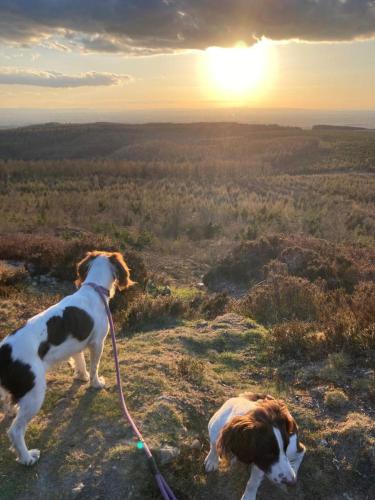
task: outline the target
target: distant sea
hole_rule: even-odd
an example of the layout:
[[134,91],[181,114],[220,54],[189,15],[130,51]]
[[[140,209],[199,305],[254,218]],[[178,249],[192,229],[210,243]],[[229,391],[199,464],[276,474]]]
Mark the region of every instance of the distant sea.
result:
[[331,110],[279,109],[228,108],[192,109],[168,109],[130,110],[118,112],[81,109],[24,109],[2,108],[0,112],[0,128],[22,126],[49,122],[72,123],[107,122],[126,123],[171,122],[237,122],[253,124],[277,124],[285,126],[296,126],[306,128],[319,124],[375,128],[375,110]]

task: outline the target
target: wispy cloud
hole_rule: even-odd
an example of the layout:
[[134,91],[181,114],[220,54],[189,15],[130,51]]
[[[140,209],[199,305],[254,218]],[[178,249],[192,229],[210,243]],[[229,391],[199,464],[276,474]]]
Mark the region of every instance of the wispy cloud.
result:
[[74,75],[69,75],[61,73],[49,71],[37,71],[29,69],[9,68],[2,68],[0,71],[0,85],[21,85],[45,87],[59,88],[63,88],[87,86],[106,86],[117,85],[131,80],[130,75],[122,75],[110,73],[87,72]]
[[93,0],[60,0],[56,2],[49,0],[0,0],[0,38],[4,42],[31,45],[58,35],[60,39],[65,36],[67,42],[62,44],[65,50],[65,45],[90,51],[137,53],[141,54],[183,49],[204,48],[211,45],[229,46],[239,40],[250,43],[263,36],[276,40],[337,41],[370,38],[375,38],[375,0],[136,0],[117,0],[113,1]]

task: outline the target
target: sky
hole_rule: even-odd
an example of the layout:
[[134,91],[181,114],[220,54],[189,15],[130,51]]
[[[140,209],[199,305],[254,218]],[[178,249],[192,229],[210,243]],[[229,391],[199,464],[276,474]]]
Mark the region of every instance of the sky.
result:
[[231,108],[331,110],[375,110],[375,0],[0,0],[0,112],[8,109],[69,110],[80,109],[119,112],[129,110],[216,109]]

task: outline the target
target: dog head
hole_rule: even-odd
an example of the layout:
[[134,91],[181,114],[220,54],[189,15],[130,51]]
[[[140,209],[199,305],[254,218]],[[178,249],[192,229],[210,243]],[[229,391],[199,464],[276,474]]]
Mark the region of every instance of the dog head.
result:
[[81,261],[77,263],[76,268],[77,278],[75,282],[78,288],[85,280],[89,271],[96,262],[106,263],[110,272],[112,273],[113,281],[113,285],[120,291],[132,286],[134,283],[130,278],[130,271],[122,255],[118,252],[92,251],[87,253],[85,257]]
[[302,452],[305,448],[298,442],[298,427],[283,401],[272,399],[259,400],[252,411],[244,415],[234,417],[223,427],[217,443],[218,452],[220,457],[227,461],[234,455],[241,461],[245,463],[253,463],[261,469],[272,482],[282,485],[294,485],[296,481],[296,475],[289,461],[290,451],[297,453]]

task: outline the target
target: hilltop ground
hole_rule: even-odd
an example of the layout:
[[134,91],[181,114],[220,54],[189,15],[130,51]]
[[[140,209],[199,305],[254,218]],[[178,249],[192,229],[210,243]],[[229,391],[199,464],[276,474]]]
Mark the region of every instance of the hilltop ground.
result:
[[[247,481],[247,468],[239,465],[233,470],[205,475],[203,461],[208,449],[207,422],[210,416],[226,398],[245,390],[262,390],[286,399],[301,428],[302,439],[309,450],[300,472],[299,485],[289,495],[296,499],[344,499],[363,500],[373,498],[375,492],[371,477],[374,463],[374,413],[368,400],[358,390],[358,378],[364,384],[371,379],[371,371],[358,369],[347,358],[337,355],[322,363],[277,362],[269,349],[268,331],[253,321],[233,313],[227,313],[212,320],[180,321],[164,329],[152,329],[118,340],[122,377],[129,407],[158,458],[168,462],[161,467],[179,499],[238,499]],[[95,391],[73,380],[71,367],[66,362],[50,374],[47,397],[42,409],[30,426],[26,437],[30,447],[40,447],[42,454],[39,464],[29,469],[17,465],[5,434],[9,422],[0,418],[0,453],[1,499],[9,500],[78,498],[82,499],[159,498],[142,453],[138,450],[127,425],[122,422],[116,392],[113,362],[108,339],[102,366],[102,374],[106,377],[107,387],[102,391]],[[44,290],[41,295],[31,284],[27,289],[1,301],[0,315],[4,330],[9,330],[59,297]],[[334,388],[343,389],[350,400],[331,408],[324,402],[324,396]],[[286,497],[284,493],[265,481],[259,497],[273,500]]]
[[[125,391],[131,410],[159,460],[163,472],[180,500],[235,500],[240,497],[247,480],[247,467],[205,475],[202,462],[208,450],[207,423],[213,412],[228,398],[244,390],[268,392],[286,400],[299,424],[308,451],[301,468],[297,489],[290,491],[290,498],[309,500],[369,500],[374,498],[375,438],[374,414],[375,292],[375,131],[326,128],[307,130],[289,127],[210,124],[129,126],[102,124],[72,126],[53,124],[0,132],[0,338],[20,326],[30,317],[73,291],[74,265],[88,249],[122,250],[138,285],[112,301]],[[101,367],[108,386],[100,393],[72,380],[72,370],[67,362],[50,373],[46,402],[27,432],[28,445],[42,449],[41,461],[29,470],[16,464],[5,433],[9,424],[0,412],[0,500],[57,499],[159,499],[142,454],[120,416],[109,340]],[[265,481],[258,498],[272,500],[287,498],[284,493]]]

